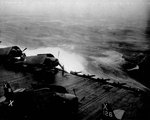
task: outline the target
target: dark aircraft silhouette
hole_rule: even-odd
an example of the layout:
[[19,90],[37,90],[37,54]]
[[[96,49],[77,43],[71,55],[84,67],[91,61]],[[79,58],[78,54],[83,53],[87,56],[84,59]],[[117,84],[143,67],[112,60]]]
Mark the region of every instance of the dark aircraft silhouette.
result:
[[[5,119],[10,120],[8,119],[26,120],[41,119],[45,118],[45,119],[49,118],[56,119],[65,117],[69,115],[69,116],[77,112],[78,106],[78,99],[76,96],[76,95],[68,93],[66,89],[64,87],[55,85],[48,85],[34,86],[33,89],[28,90],[24,88],[21,88],[13,91],[8,82],[4,83],[4,96],[0,98],[0,108],[1,118],[0,119],[5,120]],[[57,113],[57,116],[53,116],[56,115]]]
[[64,70],[64,66],[60,64],[60,63],[58,59],[54,57],[55,56],[49,53],[45,54],[40,54],[33,56],[26,56],[25,52],[24,54],[23,52],[28,48],[26,48],[23,50],[22,50],[17,46],[12,46],[10,47],[0,48],[0,62],[5,64],[4,65],[11,67],[10,66],[10,64],[13,68],[16,67],[20,67],[20,68],[24,67],[25,69],[28,68],[31,70],[50,70],[55,69],[59,65],[62,70],[63,72]]
[[0,62],[4,63],[8,65],[8,64],[11,65],[9,64],[14,64],[20,61],[24,61],[25,57],[26,57],[25,53],[23,53],[26,49],[26,48],[23,50],[22,50],[17,46],[12,46],[10,47],[0,48]]
[[150,87],[149,82],[150,77],[149,73],[150,63],[150,51],[145,52],[147,51],[136,54],[133,58],[132,56],[130,57],[123,56],[125,57],[123,57],[125,60],[126,61],[125,64],[124,63],[122,67],[123,69],[130,77],[135,79],[143,84],[148,87]]
[[27,56],[24,61],[20,62],[20,64],[21,62],[23,66],[29,68],[29,69],[40,70],[52,70],[56,68],[58,66],[60,66],[63,71],[64,71],[64,68],[60,63],[58,59],[53,56],[55,55],[53,55],[49,53],[50,54],[39,54],[35,56]]
[[123,57],[126,62],[123,66],[123,67],[127,72],[138,71],[144,71],[142,70],[146,71],[147,69],[148,67],[149,69],[150,63],[149,65],[150,58],[149,53],[138,53],[140,54],[136,54],[133,56],[132,57],[124,56]]

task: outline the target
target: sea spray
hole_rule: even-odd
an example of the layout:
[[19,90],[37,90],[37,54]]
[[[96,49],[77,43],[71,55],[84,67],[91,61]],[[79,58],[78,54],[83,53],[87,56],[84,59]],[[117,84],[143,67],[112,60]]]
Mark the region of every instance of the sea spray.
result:
[[84,73],[86,73],[85,68],[86,67],[84,67],[87,62],[86,59],[85,59],[81,56],[75,53],[72,53],[64,50],[60,48],[54,47],[55,48],[48,47],[46,48],[40,48],[32,50],[26,50],[26,55],[29,56],[35,55],[43,53],[49,53],[53,54],[56,58],[58,58],[60,63],[63,65],[64,65],[65,70],[68,72],[73,71],[78,71],[76,72],[80,71]]

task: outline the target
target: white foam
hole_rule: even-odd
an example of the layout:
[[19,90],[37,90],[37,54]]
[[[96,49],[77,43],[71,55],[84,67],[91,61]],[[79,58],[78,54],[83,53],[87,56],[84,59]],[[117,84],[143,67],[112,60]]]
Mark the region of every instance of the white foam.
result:
[[69,72],[72,71],[85,71],[84,69],[84,65],[86,62],[86,60],[81,56],[77,54],[66,51],[60,48],[55,47],[55,48],[48,47],[46,48],[40,48],[32,50],[26,50],[26,55],[29,56],[30,56],[43,53],[49,53],[53,54],[56,58],[58,58],[61,64],[64,65],[65,70]]

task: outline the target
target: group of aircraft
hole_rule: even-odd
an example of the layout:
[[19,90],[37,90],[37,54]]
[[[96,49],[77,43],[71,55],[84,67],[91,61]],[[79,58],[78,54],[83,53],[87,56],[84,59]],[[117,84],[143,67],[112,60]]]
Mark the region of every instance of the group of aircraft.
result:
[[[5,82],[4,81],[3,90],[4,95],[0,97],[0,113],[4,114],[0,114],[0,120],[2,115],[3,115],[3,117],[7,119],[7,116],[16,119],[26,119],[27,116],[28,117],[32,117],[31,119],[37,118],[37,116],[42,118],[50,114],[46,112],[52,111],[51,112],[51,114],[56,113],[60,114],[59,113],[63,112],[64,114],[67,110],[67,114],[71,113],[71,114],[75,112],[77,110],[78,106],[78,98],[75,93],[71,94],[62,86],[55,85],[42,83],[41,84],[37,84],[32,86],[32,89],[18,88],[20,89],[13,90],[11,87],[11,83]],[[23,51],[17,46],[12,46],[10,47],[0,48],[0,64],[4,65],[6,68],[10,68],[14,69],[14,67],[18,67],[31,70],[51,70],[56,69],[57,66],[60,66],[64,71],[64,67],[60,64],[58,59],[54,57],[55,56],[49,53],[47,54],[38,54],[34,56],[28,56],[23,52],[27,49],[26,47]]]
[[0,62],[3,63],[5,64],[3,65],[9,66],[9,68],[13,66],[13,67],[15,66],[16,67],[20,66],[26,68],[42,70],[50,70],[54,69],[58,66],[60,66],[60,67],[64,72],[64,66],[60,64],[59,60],[56,58],[50,53],[43,54],[39,54],[32,56],[25,56],[27,55],[23,52],[28,48],[26,48],[23,50],[22,50],[17,46],[12,46],[10,47],[0,48]]
[[[53,119],[63,119],[63,114],[66,118],[67,115],[74,113],[73,114],[77,112],[79,101],[77,96],[74,90],[74,94],[70,94],[63,86],[54,85],[50,84],[44,84],[32,86],[32,89],[18,88],[20,89],[13,90],[9,82],[4,82],[3,87],[3,89],[4,95],[0,97],[0,119],[2,118],[3,120],[8,119],[28,120],[39,119],[47,119],[47,117],[51,117],[49,118],[57,117]],[[59,60],[49,53],[45,54],[38,54],[34,56],[28,56],[23,52],[27,49],[26,47],[23,51],[17,46],[12,46],[10,47],[0,48],[0,64],[2,63],[7,66],[11,67],[12,66],[20,66],[26,68],[24,69],[29,68],[29,69],[34,68],[42,70],[44,69],[46,70],[50,70],[55,69],[58,65],[64,72],[64,66],[60,64]],[[120,118],[116,116],[110,105],[108,103],[104,103],[103,105],[102,103],[102,114],[101,119],[104,120],[119,120]],[[121,119],[122,118],[124,111],[119,111],[121,115]],[[93,78],[93,74],[92,76],[88,76],[89,78]],[[78,76],[78,73],[71,72],[73,73],[71,74],[77,74]],[[57,112],[58,116],[54,116]]]

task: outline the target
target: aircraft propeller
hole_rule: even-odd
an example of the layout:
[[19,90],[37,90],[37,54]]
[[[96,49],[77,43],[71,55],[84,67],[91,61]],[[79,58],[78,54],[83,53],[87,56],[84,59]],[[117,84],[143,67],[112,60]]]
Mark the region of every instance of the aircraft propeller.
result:
[[21,51],[23,52],[28,48],[25,48]]

